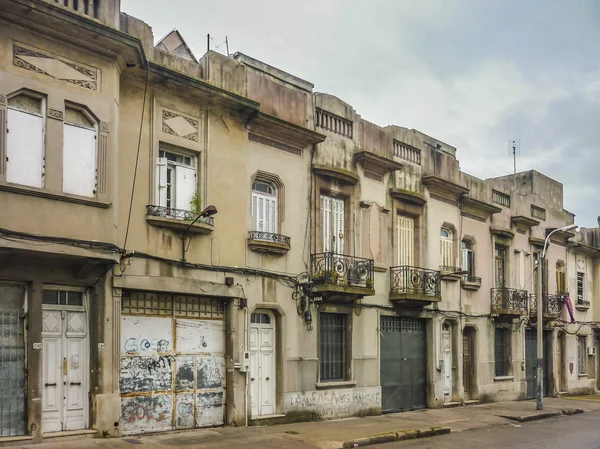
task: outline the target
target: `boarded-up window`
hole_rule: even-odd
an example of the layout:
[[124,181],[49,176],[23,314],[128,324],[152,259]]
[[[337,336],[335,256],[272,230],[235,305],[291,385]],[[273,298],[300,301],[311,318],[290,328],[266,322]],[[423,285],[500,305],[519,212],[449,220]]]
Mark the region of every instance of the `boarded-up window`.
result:
[[97,130],[96,123],[85,113],[81,110],[67,107],[65,111],[65,119],[63,135],[63,192],[90,197],[95,197],[97,190]]
[[45,100],[39,97],[20,94],[8,99],[7,124],[6,159],[6,178],[8,182],[40,188],[43,187],[44,145],[44,122]]

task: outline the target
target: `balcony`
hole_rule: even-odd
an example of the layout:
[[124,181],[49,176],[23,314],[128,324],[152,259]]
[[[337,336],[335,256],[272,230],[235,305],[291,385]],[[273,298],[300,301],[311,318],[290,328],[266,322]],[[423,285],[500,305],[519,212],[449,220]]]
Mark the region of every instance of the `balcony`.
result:
[[[564,295],[558,293],[556,294],[548,295],[544,295],[542,305],[542,312],[543,320],[553,320],[558,319],[560,312],[564,299]],[[529,294],[530,302],[530,316],[537,316],[537,302],[538,298],[536,294]]]
[[155,226],[168,228],[179,231],[183,231],[198,234],[208,234],[214,230],[214,220],[212,216],[206,217],[202,217],[197,213],[186,210],[175,209],[167,207],[152,205],[147,205],[147,212],[146,221]]
[[481,286],[481,278],[476,276],[470,275],[466,275],[462,276],[461,280],[461,284],[462,288],[469,290],[478,290]]
[[397,266],[390,268],[390,300],[394,302],[398,302],[411,307],[422,307],[431,303],[441,301],[441,275],[439,271],[410,266]]
[[328,252],[316,254],[311,255],[311,280],[313,284],[312,291],[313,295],[325,297],[331,299],[353,300],[368,296],[375,295],[374,284],[374,263],[373,259],[362,258]]
[[508,318],[513,318],[526,314],[528,307],[528,295],[527,291],[523,290],[507,288],[491,288],[491,312],[501,317]]
[[585,300],[578,298],[575,302],[574,307],[579,311],[587,311],[590,307],[590,301]]
[[284,235],[259,231],[249,231],[248,246],[252,251],[276,254],[277,255],[282,255],[287,253],[291,247],[291,241],[290,237]]
[[440,266],[440,274],[442,280],[451,281],[456,281],[460,280],[462,275],[466,274],[467,272],[459,267],[449,266]]

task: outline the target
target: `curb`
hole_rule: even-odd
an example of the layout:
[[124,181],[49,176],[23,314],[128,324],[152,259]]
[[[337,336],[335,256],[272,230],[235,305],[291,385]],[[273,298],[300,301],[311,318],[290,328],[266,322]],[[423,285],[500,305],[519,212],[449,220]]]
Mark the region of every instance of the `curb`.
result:
[[521,422],[525,422],[544,419],[564,415],[570,416],[576,414],[584,413],[584,410],[580,409],[564,409],[559,411],[551,412],[544,412],[536,413],[528,415],[498,415],[498,416],[514,421]]
[[344,442],[342,447],[346,449],[358,447],[362,447],[376,444],[413,439],[429,437],[439,435],[447,434],[451,432],[450,427],[430,427],[432,428],[418,429],[402,430],[395,432],[390,432],[351,440]]

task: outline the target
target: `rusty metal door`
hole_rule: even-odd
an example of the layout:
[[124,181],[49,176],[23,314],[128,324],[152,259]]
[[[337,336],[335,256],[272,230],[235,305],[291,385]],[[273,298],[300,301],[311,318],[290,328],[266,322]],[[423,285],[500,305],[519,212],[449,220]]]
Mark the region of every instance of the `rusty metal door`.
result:
[[382,316],[380,326],[380,380],[382,391],[382,412],[390,412],[426,408],[426,340],[425,321],[421,319],[406,318],[389,316]]
[[0,344],[0,437],[23,435],[26,434],[26,416],[25,367],[24,322],[23,314],[24,296],[25,291],[23,286],[8,284],[0,284]]

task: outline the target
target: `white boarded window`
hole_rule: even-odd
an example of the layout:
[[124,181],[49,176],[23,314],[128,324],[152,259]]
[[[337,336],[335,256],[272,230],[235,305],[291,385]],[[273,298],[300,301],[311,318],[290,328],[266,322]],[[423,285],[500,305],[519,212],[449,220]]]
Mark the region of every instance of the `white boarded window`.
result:
[[34,94],[21,93],[8,99],[7,123],[6,162],[7,171],[6,178],[8,182],[40,188],[43,187],[44,165],[44,128],[45,98]]
[[344,232],[345,217],[344,210],[345,204],[343,199],[336,198],[325,195],[320,196],[321,209],[322,243],[324,252],[333,252],[339,254],[344,254]]
[[200,205],[195,200],[197,197],[197,180],[196,157],[186,153],[174,151],[170,148],[160,149],[156,167],[156,201],[158,206],[186,211],[199,212]]
[[278,207],[276,190],[272,184],[259,180],[255,180],[252,185],[252,211],[254,231],[270,233],[278,233],[278,215],[277,217]]
[[399,266],[414,266],[414,220],[410,217],[398,215],[397,220],[397,261]]
[[440,233],[440,242],[441,264],[444,267],[453,267],[453,238],[452,231],[446,228],[441,228]]
[[96,197],[97,187],[97,121],[86,111],[82,108],[65,106],[65,120],[63,130],[63,192],[83,196]]

